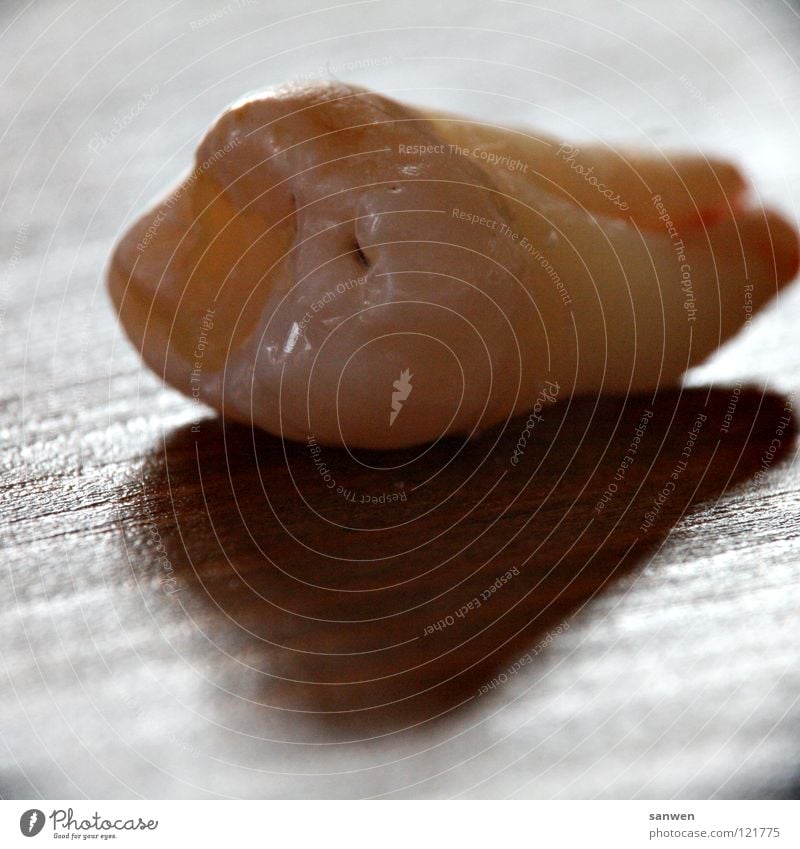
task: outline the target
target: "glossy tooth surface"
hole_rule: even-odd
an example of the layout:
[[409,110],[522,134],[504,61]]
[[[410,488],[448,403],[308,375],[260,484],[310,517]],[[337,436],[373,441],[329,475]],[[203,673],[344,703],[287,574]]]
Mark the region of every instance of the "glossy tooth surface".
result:
[[368,448],[402,447],[431,441],[446,433],[473,433],[530,407],[548,380],[559,386],[560,398],[573,391],[639,391],[671,384],[742,326],[747,302],[756,310],[797,272],[797,234],[779,215],[746,206],[746,185],[735,166],[698,157],[619,152],[599,146],[577,149],[523,130],[493,127],[465,118],[416,110],[370,92],[341,84],[285,85],[231,107],[211,128],[198,149],[194,170],[162,202],[135,222],[113,253],[109,287],[124,327],[147,363],[170,384],[235,418],[289,438]]

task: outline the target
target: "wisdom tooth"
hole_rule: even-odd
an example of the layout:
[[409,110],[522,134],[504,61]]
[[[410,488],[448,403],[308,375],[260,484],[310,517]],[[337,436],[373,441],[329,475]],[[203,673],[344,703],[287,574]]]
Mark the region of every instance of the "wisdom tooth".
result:
[[[577,392],[639,392],[677,383],[685,370],[708,356],[797,273],[798,234],[779,214],[748,203],[746,182],[732,164],[699,156],[624,151],[600,145],[574,147],[539,134],[404,105],[364,89],[337,83],[285,84],[234,105],[219,118],[199,145],[194,170],[158,204],[135,222],[115,248],[108,283],[123,326],[148,365],[174,387],[239,420],[292,439],[367,448],[392,448],[424,443],[449,433],[474,433],[532,408],[548,381],[560,385],[560,399]],[[395,383],[413,374],[398,414]]]

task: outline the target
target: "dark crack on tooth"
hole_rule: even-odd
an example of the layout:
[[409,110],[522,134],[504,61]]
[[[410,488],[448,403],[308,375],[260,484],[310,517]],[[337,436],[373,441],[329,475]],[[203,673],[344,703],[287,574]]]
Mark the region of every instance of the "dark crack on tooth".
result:
[[359,259],[367,269],[371,265],[367,257],[363,251],[357,239],[354,239],[355,251]]

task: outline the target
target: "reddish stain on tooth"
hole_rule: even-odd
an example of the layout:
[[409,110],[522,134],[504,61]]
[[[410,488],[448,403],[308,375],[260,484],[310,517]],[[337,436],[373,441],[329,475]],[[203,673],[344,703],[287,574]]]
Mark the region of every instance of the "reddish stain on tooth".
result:
[[800,269],[800,244],[797,230],[780,215],[771,212],[766,214],[763,224],[764,232],[757,244],[769,267],[773,269],[779,285],[787,283],[794,279]]
[[724,210],[719,207],[707,207],[698,211],[698,223],[705,228],[711,227],[722,219],[728,211]]

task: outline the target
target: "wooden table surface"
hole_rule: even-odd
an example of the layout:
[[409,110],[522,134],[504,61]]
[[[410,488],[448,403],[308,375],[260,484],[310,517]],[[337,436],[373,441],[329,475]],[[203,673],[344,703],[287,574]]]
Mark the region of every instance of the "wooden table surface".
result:
[[[327,490],[306,449],[222,421],[198,408],[147,373],[117,327],[104,287],[104,266],[115,238],[149,200],[188,166],[197,141],[215,114],[243,93],[292,76],[328,76],[365,84],[416,102],[536,125],[574,140],[638,141],[729,154],[752,174],[763,197],[797,219],[800,136],[800,22],[795,8],[779,0],[644,2],[352,2],[339,6],[246,0],[165,3],[33,0],[0,6],[3,134],[0,329],[4,370],[0,398],[3,615],[0,619],[0,795],[7,797],[795,797],[800,783],[800,473],[793,410],[800,384],[800,289],[795,285],[679,390],[656,398],[576,399],[553,407],[517,468],[508,463],[521,423],[466,445],[454,440],[425,453],[351,456],[325,448],[325,461],[351,498]],[[639,450],[605,509],[596,509],[649,410]],[[675,493],[659,505],[659,494],[692,441]]]

